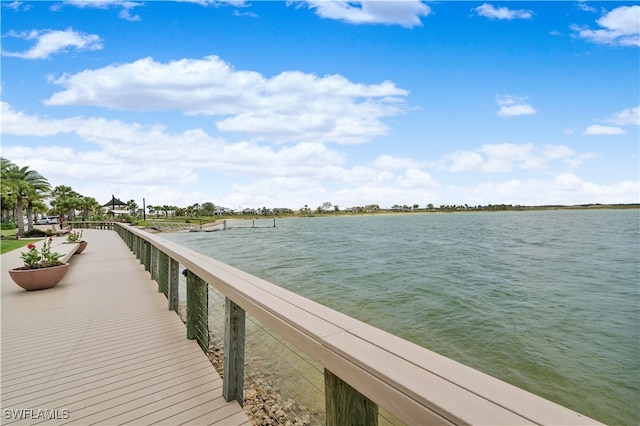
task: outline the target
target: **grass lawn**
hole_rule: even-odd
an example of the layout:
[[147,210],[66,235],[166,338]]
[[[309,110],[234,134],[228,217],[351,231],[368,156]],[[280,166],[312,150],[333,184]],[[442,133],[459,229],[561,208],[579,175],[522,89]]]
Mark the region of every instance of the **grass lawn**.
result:
[[0,254],[3,254],[7,252],[12,251],[16,249],[24,247],[31,242],[33,241],[31,240],[0,240]]
[[[3,239],[0,242],[0,255],[10,251],[20,248],[24,247],[34,240],[24,239],[19,240],[9,239],[7,240]],[[11,230],[2,230],[1,232],[3,237],[14,238],[17,234],[17,229],[13,229]]]

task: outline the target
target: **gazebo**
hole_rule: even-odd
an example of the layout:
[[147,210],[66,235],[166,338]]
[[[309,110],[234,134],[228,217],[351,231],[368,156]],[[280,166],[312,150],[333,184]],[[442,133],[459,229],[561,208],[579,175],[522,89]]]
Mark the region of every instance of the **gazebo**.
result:
[[108,202],[101,206],[107,208],[109,213],[111,213],[113,219],[115,219],[116,214],[128,214],[129,211],[122,208],[128,205],[117,198],[112,194],[112,199]]

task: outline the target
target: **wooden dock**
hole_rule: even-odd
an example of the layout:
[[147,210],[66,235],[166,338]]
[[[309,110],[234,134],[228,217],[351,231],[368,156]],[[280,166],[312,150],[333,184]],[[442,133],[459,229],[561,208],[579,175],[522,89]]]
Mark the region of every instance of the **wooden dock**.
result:
[[[196,341],[187,339],[185,326],[174,312],[168,310],[168,301],[116,232],[84,229],[84,239],[90,243],[84,253],[72,257],[70,270],[62,282],[52,289],[32,292],[24,291],[12,282],[7,271],[22,264],[18,250],[1,256],[1,289],[0,388],[1,424],[74,424],[89,425],[142,424],[251,425],[237,401],[226,402],[222,396],[222,381]],[[53,243],[54,251],[64,251],[64,246],[54,247],[65,239],[57,236]]]

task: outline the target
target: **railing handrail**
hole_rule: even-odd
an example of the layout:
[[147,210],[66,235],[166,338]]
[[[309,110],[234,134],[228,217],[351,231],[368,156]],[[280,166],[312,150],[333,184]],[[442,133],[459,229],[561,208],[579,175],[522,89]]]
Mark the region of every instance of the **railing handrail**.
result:
[[311,358],[357,391],[407,424],[599,424],[592,419],[374,327],[212,258],[157,236],[124,224],[116,223],[125,231],[145,241],[180,264]]

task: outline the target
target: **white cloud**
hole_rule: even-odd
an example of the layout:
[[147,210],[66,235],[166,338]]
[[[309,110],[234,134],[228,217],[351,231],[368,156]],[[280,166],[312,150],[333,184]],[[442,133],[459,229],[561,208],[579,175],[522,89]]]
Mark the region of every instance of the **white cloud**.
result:
[[409,28],[423,25],[420,18],[424,16],[428,16],[431,12],[430,8],[425,2],[418,0],[394,1],[349,1],[327,0],[310,0],[302,2],[310,8],[316,10],[316,14],[324,18],[344,21],[353,24],[375,24],[398,25]]
[[507,95],[496,95],[496,101],[499,107],[497,115],[501,117],[510,117],[522,115],[534,115],[537,111],[533,107],[525,102],[527,98],[526,97],[522,97]]
[[122,9],[119,14],[120,18],[131,21],[139,21],[142,19],[137,15],[131,15],[131,11],[136,7],[142,6],[143,3],[133,1],[121,0],[66,0],[61,3],[55,4],[50,9],[55,11],[60,10],[62,6],[67,5],[82,8],[90,8],[107,9],[113,7],[117,8],[121,7]]
[[103,47],[101,38],[94,34],[86,34],[69,29],[63,31],[57,30],[34,31],[20,33],[12,32],[7,33],[9,36],[28,40],[36,40],[36,44],[32,48],[25,52],[8,52],[3,50],[2,54],[5,56],[16,57],[26,59],[45,59],[56,53],[65,52],[70,48],[80,51],[87,50],[101,50]]
[[[51,161],[75,159],[68,166],[54,172],[58,175],[80,178],[149,184],[155,182],[163,169],[168,174],[165,182],[184,183],[195,179],[197,169],[206,169],[222,173],[231,173],[248,176],[305,176],[314,171],[341,164],[345,161],[344,155],[319,143],[300,143],[278,149],[249,142],[229,143],[222,139],[212,137],[201,129],[189,129],[179,134],[169,133],[165,127],[158,125],[148,126],[97,117],[86,118],[78,117],[61,120],[48,119],[15,111],[11,106],[2,102],[1,133],[8,135],[47,137],[70,133],[76,135],[84,141],[86,150],[73,152],[59,147],[48,147],[26,148],[3,146],[3,155],[15,162],[20,159],[30,162],[29,157],[45,157]],[[38,170],[45,175],[46,170]]]
[[339,75],[317,76],[294,71],[287,71],[268,79],[255,71],[237,71],[215,55],[201,59],[184,59],[163,63],[146,58],[127,64],[112,65],[96,70],[86,70],[74,75],[66,74],[52,82],[65,88],[45,101],[45,105],[92,105],[124,110],[180,110],[186,113],[224,117],[215,123],[219,130],[247,134],[256,140],[333,142],[349,144],[366,142],[372,138],[386,133],[387,127],[380,119],[400,113],[407,92],[388,81],[372,85],[354,83]]
[[393,157],[389,155],[381,155],[374,161],[373,166],[379,169],[384,170],[394,170],[405,169],[420,168],[428,165],[425,163],[419,162],[413,159],[409,158],[403,158]]
[[483,157],[477,152],[463,151],[458,151],[453,153],[446,156],[446,158],[452,162],[450,167],[450,171],[455,172],[480,171],[482,170],[484,161]]
[[490,4],[485,3],[480,6],[473,9],[480,16],[486,17],[492,19],[504,20],[523,19],[531,19],[533,12],[529,10],[513,10],[506,7],[496,7]]
[[202,6],[222,6],[229,5],[237,7],[246,7],[247,3],[243,0],[175,0],[176,2],[193,3],[198,4]]
[[459,199],[471,205],[494,203],[516,204],[527,205],[573,205],[591,203],[639,203],[640,181],[623,181],[606,185],[589,182],[572,173],[558,173],[550,180],[531,179],[527,180],[511,179],[505,182],[489,183],[483,183],[462,187],[446,187],[450,199]]
[[626,109],[615,114],[610,118],[607,121],[615,124],[620,126],[631,125],[640,125],[640,106]]
[[603,44],[608,44],[624,46],[633,46],[640,47],[640,5],[634,5],[632,6],[622,6],[608,12],[595,22],[602,28],[594,30],[587,27],[580,27],[574,24],[571,28],[576,31],[578,36],[592,42]]
[[59,120],[43,118],[26,114],[20,111],[15,111],[7,102],[0,102],[1,108],[1,129],[3,134],[37,136],[51,136],[61,133],[72,132],[80,126],[82,121],[75,118]]
[[18,1],[15,1],[11,2],[2,2],[2,7],[7,9],[11,9],[15,11],[26,11],[30,10],[34,6]]
[[547,169],[550,161],[559,160],[566,161],[575,157],[575,152],[570,148],[563,145],[544,145],[538,148],[531,144],[518,144],[502,143],[500,144],[485,144],[480,148],[474,151],[457,151],[445,156],[450,171],[455,172],[507,173],[517,169],[534,171]]
[[[583,181],[576,175],[564,172],[562,165],[576,167],[595,154],[578,154],[565,145],[501,144],[486,144],[473,151],[456,151],[444,157],[448,169],[436,168],[436,163],[382,154],[371,164],[348,165],[346,154],[320,143],[299,143],[277,147],[245,141],[234,143],[210,135],[202,129],[194,128],[175,133],[160,125],[145,125],[95,117],[48,118],[14,110],[9,104],[3,102],[0,126],[4,138],[12,136],[10,144],[3,141],[2,155],[21,165],[28,165],[48,178],[52,183],[70,185],[78,192],[101,199],[112,193],[139,200],[146,196],[148,204],[169,204],[183,206],[206,201],[231,207],[281,207],[301,208],[306,202],[312,209],[327,200],[342,208],[376,203],[379,196],[381,205],[403,204],[452,203],[563,204],[593,202],[637,202],[638,183],[625,181],[608,185],[598,185]],[[459,187],[442,184],[447,172],[483,173],[474,177],[474,183]],[[529,175],[539,171],[557,176],[551,180],[517,180],[506,172],[524,169]],[[216,182],[215,197],[196,188],[213,188],[202,182]],[[506,177],[504,182],[481,182],[488,175]],[[75,148],[76,138],[82,142],[81,147]],[[438,175],[426,171],[430,166]]]
[[418,169],[411,168],[406,171],[404,176],[398,178],[398,182],[402,187],[409,188],[432,188],[438,186],[437,182],[435,181],[429,173],[423,171]]
[[586,1],[587,0],[578,0],[578,4],[577,5],[580,10],[587,12],[596,12],[597,10],[593,7],[589,6]]
[[584,133],[586,135],[623,135],[627,133],[620,127],[606,126],[599,125],[595,124],[597,125],[592,125],[587,128]]

